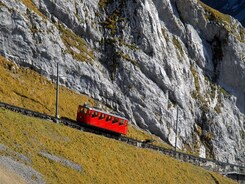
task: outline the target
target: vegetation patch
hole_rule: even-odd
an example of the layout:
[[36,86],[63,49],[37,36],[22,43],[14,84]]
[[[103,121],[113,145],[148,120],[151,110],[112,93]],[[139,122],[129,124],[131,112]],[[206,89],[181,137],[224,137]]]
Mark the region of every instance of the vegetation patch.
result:
[[215,112],[218,114],[220,114],[222,112],[221,109],[222,106],[221,105],[217,103],[215,107],[214,108]]
[[99,3],[98,4],[100,8],[105,9],[108,5],[109,4],[113,2],[113,0],[99,0]]
[[0,2],[0,7],[4,6],[6,5],[2,2]]
[[[51,115],[55,115],[55,105],[56,91],[55,82],[50,81],[36,72],[32,70],[22,67],[20,67],[0,56],[0,71],[1,75],[0,82],[0,101],[8,103],[33,110]],[[61,116],[63,116],[74,119],[76,117],[76,113],[78,105],[86,102],[90,104],[91,106],[95,106],[98,102],[88,97],[89,96],[79,94],[60,85],[60,99],[59,97],[60,107],[59,111]]]
[[137,62],[135,60],[131,59],[129,55],[127,54],[122,53],[124,52],[119,51],[115,53],[117,54],[116,55],[120,58],[122,58],[127,61],[131,62],[134,66],[138,66]]
[[[181,58],[184,54],[184,51],[182,47],[180,42],[176,36],[173,36],[172,39],[172,41],[176,49],[179,51],[178,56],[179,60],[181,60]],[[180,52],[180,56],[179,54]]]
[[227,27],[231,24],[232,20],[231,22],[231,17],[228,15],[222,13],[210,7],[199,0],[199,2],[206,12],[206,18],[211,21],[215,21],[219,22],[224,23],[226,28],[229,28]]
[[105,21],[101,22],[100,24],[105,28],[109,30],[110,30],[112,35],[115,35],[119,26],[117,25],[120,23],[124,21],[125,19],[121,17],[121,12],[120,14],[119,10],[114,10],[116,11],[112,11],[114,12],[106,18]]
[[224,96],[225,98],[226,96],[226,98],[231,96],[229,92],[227,92],[224,88],[220,87],[220,89],[219,87],[220,91]]
[[200,104],[200,109],[204,112],[208,112],[209,110],[208,102],[205,99],[201,94],[200,88],[198,75],[194,67],[194,65],[191,65],[191,72],[194,78],[194,82],[196,90],[191,93],[192,97],[193,98],[199,100]]
[[238,34],[237,38],[239,41],[244,43],[245,41],[245,28],[241,26],[239,26],[239,36]]
[[74,59],[76,59],[80,61],[86,61],[93,62],[91,61],[95,59],[94,52],[93,54],[92,50],[88,49],[88,47],[85,41],[80,37],[74,33],[69,29],[64,27],[63,25],[59,24],[58,27],[61,33],[61,37],[63,41],[67,48],[66,52],[72,55]]
[[46,18],[39,10],[35,5],[32,0],[21,0],[22,3],[28,8],[33,11],[38,15],[42,17],[43,19],[47,19]]
[[[233,34],[237,40],[244,43],[245,41],[245,32],[243,27],[241,26],[237,27],[237,23],[232,24],[232,19],[229,15],[225,14],[222,13],[216,10],[205,4],[200,0],[197,2],[199,2],[206,12],[205,16],[207,20],[212,21],[219,22],[217,23],[222,23],[224,27],[228,32]],[[233,30],[238,30],[238,34],[236,31]]]
[[169,43],[169,38],[167,34],[165,29],[163,28],[160,30],[162,31],[162,35],[163,35],[167,43],[168,41]]
[[123,39],[119,38],[118,41],[119,42],[119,46],[125,46],[129,48],[130,49],[134,50],[138,50],[140,49],[136,46],[138,45],[126,43]]

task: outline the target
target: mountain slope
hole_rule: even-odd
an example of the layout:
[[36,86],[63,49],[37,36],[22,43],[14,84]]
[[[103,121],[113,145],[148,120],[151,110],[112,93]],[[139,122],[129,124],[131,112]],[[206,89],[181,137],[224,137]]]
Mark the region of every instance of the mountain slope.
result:
[[[54,116],[55,114],[55,108],[56,104],[55,97],[56,92],[55,85],[52,81],[47,80],[47,79],[36,72],[24,67],[20,67],[13,63],[0,56],[0,71],[1,75],[0,86],[0,101],[39,112]],[[100,108],[109,112],[112,111],[93,99],[85,95],[79,94],[60,85],[59,90],[59,117],[66,117],[75,120],[77,111],[78,105],[82,104],[87,103],[91,106],[95,107]],[[136,126],[129,125],[128,133],[127,136],[140,140],[149,139],[154,139],[156,144],[166,147],[172,147],[150,134],[135,127]]]
[[13,170],[22,177],[26,167],[32,168],[31,179],[29,175],[25,180],[29,183],[120,183],[187,183],[228,183],[235,183],[235,182],[216,173],[210,172],[195,166],[175,160],[169,157],[153,151],[145,149],[140,149],[114,140],[73,129],[46,121],[25,116],[2,109],[0,109],[1,127],[0,131],[1,135],[0,139],[2,150],[1,148],[0,165],[4,159],[6,167],[10,167],[10,163],[14,163],[16,167],[20,165],[24,168],[19,170]]
[[[4,168],[4,172],[1,172],[0,183],[8,182],[10,178],[7,176],[11,175],[11,182],[14,182],[13,178],[18,178],[19,183],[23,180],[30,183],[73,183],[89,183],[93,182],[104,183],[115,183],[119,178],[123,178],[119,183],[149,183],[153,182],[160,183],[175,183],[183,180],[189,183],[201,183],[200,178],[204,179],[210,183],[217,181],[224,183],[234,183],[234,182],[215,173],[207,172],[201,168],[177,161],[171,158],[150,150],[136,148],[117,141],[88,133],[83,132],[60,125],[11,112],[4,109],[0,109],[1,124],[0,151],[0,165]],[[3,101],[49,114],[54,114],[54,97],[47,94],[55,94],[54,84],[30,69],[18,66],[0,56],[0,69],[1,77],[0,84],[1,88],[0,93],[1,101]],[[86,101],[95,105],[95,101],[83,95],[79,95],[63,87],[60,87],[61,116],[69,117],[73,119],[76,111],[77,103]],[[139,139],[157,139],[152,136],[129,126],[129,136]],[[34,91],[36,96],[29,92]],[[68,107],[63,104],[70,103]],[[163,146],[167,146],[161,142],[159,142]],[[167,172],[171,168],[171,172]]]
[[244,27],[245,23],[245,1],[243,0],[226,0],[216,1],[206,0],[202,0],[203,2],[216,9],[222,12],[230,15],[234,17],[240,21],[243,25]]
[[244,163],[245,153],[244,122],[243,118],[244,106],[244,85],[243,81],[244,71],[244,29],[237,21],[214,10],[197,1],[191,0],[174,0],[170,1],[144,0],[115,1],[103,0],[82,1],[28,0],[1,0],[0,10],[0,52],[4,57],[21,65],[29,67],[51,79],[55,79],[56,63],[60,63],[60,73],[63,77],[61,83],[77,91],[88,95],[114,110],[123,114],[135,124],[157,135],[167,142],[174,145],[176,115],[179,108],[178,148],[186,151],[191,150],[205,156],[232,163]]

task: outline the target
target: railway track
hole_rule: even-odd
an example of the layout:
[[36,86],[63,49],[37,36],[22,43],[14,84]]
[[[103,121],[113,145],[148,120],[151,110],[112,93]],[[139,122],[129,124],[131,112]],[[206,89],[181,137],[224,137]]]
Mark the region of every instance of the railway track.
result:
[[214,171],[219,172],[224,175],[228,175],[227,174],[232,172],[242,176],[245,176],[245,166],[222,162],[215,160],[203,158],[195,156],[185,153],[169,149],[154,145],[150,143],[147,143],[147,141],[138,140],[128,137],[124,136],[120,136],[112,134],[87,126],[81,126],[77,124],[76,125],[76,121],[66,118],[61,117],[63,118],[58,119],[53,116],[52,116],[34,111],[19,107],[12,105],[6,103],[0,102],[0,108],[2,108],[10,110],[14,112],[20,113],[24,115],[35,117],[56,122],[58,121],[63,124],[70,127],[80,130],[93,133],[117,140],[137,147],[151,149],[170,156],[183,161],[191,163],[195,165],[203,167],[206,169]]

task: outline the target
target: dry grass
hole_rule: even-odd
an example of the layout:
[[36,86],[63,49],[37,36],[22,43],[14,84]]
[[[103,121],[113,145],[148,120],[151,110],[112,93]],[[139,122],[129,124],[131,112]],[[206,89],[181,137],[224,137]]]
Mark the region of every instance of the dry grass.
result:
[[[180,184],[193,183],[197,184],[200,183],[235,183],[230,180],[215,173],[209,172],[201,168],[185,163],[176,160],[169,157],[153,151],[134,147],[117,141],[88,133],[82,132],[65,126],[59,125],[46,121],[25,116],[2,109],[0,109],[1,126],[0,133],[0,139],[1,143],[7,146],[16,153],[22,153],[33,161],[28,164],[42,174],[48,183],[139,183],[176,183]],[[50,160],[40,155],[41,150],[51,154],[65,158],[78,164],[84,169],[81,172],[74,170],[59,163]]]
[[231,25],[231,17],[229,15],[225,14],[222,13],[216,10],[205,4],[199,0],[199,2],[203,8],[204,8],[207,13],[206,18],[212,21],[214,21],[221,22],[225,24],[225,26],[229,26],[230,23]]

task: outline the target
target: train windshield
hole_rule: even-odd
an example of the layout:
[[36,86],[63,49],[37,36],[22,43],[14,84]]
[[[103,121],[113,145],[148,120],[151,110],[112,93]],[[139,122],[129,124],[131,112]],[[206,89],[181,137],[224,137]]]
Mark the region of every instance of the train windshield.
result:
[[80,107],[80,112],[84,114],[87,114],[88,110],[88,108],[84,107]]

